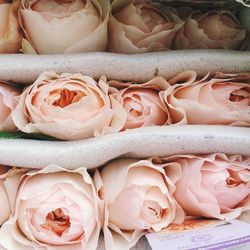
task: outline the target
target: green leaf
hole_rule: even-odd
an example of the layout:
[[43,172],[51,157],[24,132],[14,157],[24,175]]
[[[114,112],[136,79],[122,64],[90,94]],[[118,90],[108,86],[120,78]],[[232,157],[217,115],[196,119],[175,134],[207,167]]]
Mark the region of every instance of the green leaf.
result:
[[7,139],[27,139],[40,140],[44,140],[53,141],[58,140],[54,138],[46,135],[40,134],[32,134],[24,133],[20,131],[16,132],[10,132],[0,131],[0,138]]

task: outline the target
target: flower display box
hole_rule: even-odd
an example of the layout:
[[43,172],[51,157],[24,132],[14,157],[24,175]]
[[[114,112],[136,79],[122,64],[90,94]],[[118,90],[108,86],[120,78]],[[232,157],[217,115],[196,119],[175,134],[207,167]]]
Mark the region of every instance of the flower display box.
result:
[[[0,0],[0,211],[0,250],[103,250],[141,250],[158,249],[153,243],[164,242],[169,235],[185,238],[188,233],[198,232],[191,244],[207,244],[208,250],[212,245],[212,235],[200,234],[200,230],[220,228],[231,223],[245,222],[239,232],[245,235],[230,241],[230,249],[248,250],[250,241],[245,229],[250,222],[250,27],[250,1],[232,0],[202,1],[144,0],[45,0]],[[64,20],[66,15],[67,38],[56,22]],[[88,24],[83,30],[80,24],[83,20]],[[239,246],[235,242],[244,238],[244,242]]]

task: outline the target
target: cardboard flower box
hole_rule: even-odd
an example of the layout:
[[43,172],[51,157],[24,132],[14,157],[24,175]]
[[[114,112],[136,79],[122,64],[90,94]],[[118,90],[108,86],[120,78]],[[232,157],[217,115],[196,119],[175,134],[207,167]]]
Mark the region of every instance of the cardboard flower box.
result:
[[[35,0],[14,1],[13,6],[8,2],[0,0],[0,34],[5,33],[0,43],[0,63],[0,211],[0,249],[13,250],[83,250],[167,249],[231,249],[244,250],[249,249],[250,197],[250,72],[250,16],[249,1],[179,1],[166,0],[156,1],[88,0],[46,0],[47,5]],[[68,43],[61,42],[61,31],[52,20],[60,20],[79,10],[84,12],[77,17],[86,21],[91,32],[84,33],[77,21],[68,19]],[[8,29],[1,29],[1,23],[6,24],[3,13],[9,13],[9,19],[18,14],[19,20],[12,21]],[[219,33],[215,34],[213,29],[206,29],[209,19],[218,24]],[[148,17],[156,27],[156,34],[148,30]],[[195,9],[199,4],[204,10],[181,10],[182,7]],[[143,24],[133,15],[146,16]],[[162,23],[162,18],[172,24],[166,27]],[[125,21],[136,20],[136,27]],[[154,13],[153,18],[147,13],[148,9]],[[144,4],[149,4],[145,13]],[[38,12],[44,19],[36,17]],[[224,38],[219,40],[218,34]]]

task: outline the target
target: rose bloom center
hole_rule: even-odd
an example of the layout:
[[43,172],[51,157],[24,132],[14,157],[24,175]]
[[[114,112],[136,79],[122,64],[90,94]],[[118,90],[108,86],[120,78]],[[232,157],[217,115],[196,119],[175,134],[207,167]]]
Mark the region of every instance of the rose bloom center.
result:
[[150,111],[148,107],[144,107],[141,102],[141,97],[136,95],[133,95],[132,98],[130,97],[125,98],[124,101],[124,106],[128,113],[132,116],[136,118],[137,117],[139,117],[143,115],[149,115]]
[[49,213],[48,214],[46,218],[46,223],[42,225],[41,226],[45,229],[49,230],[53,232],[59,236],[62,236],[63,233],[70,228],[71,223],[70,222],[70,217],[67,215],[65,215],[61,208],[59,208]]
[[54,92],[50,93],[50,98],[53,99],[53,102],[52,102],[54,106],[58,106],[62,108],[63,108],[71,104],[79,101],[84,95],[85,94],[79,91],[71,91],[67,89],[59,89],[61,90],[52,91]]
[[250,92],[244,89],[239,90],[233,91],[230,95],[229,100],[233,102],[240,102],[244,101],[249,107],[250,103]]
[[138,11],[140,16],[141,15],[143,21],[147,26],[150,30],[151,31],[153,31],[154,27],[158,26],[156,25],[161,25],[167,22],[166,21],[166,20],[162,14],[155,9],[152,9],[145,6],[146,7],[140,8],[142,9],[137,9],[137,13]]
[[241,179],[237,173],[238,172],[233,171],[229,169],[227,170],[230,176],[226,179],[227,186],[230,187],[235,187],[240,185],[241,184],[245,184],[245,182]]

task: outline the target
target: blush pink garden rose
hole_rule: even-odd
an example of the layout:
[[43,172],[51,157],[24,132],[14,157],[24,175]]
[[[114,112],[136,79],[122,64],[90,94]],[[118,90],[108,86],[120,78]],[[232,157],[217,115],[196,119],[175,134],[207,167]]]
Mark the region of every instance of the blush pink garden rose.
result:
[[0,245],[7,249],[17,250],[26,250],[30,249],[35,250],[64,250],[68,249],[75,250],[83,249],[90,250],[95,250],[97,246],[102,220],[101,216],[102,214],[101,206],[93,182],[86,169],[82,168],[71,172],[60,168],[54,165],[51,165],[39,171],[32,170],[27,173],[22,179],[18,192],[13,216],[4,224],[0,230]]
[[24,174],[26,170],[24,169],[11,168],[6,166],[0,165],[0,202],[1,206],[0,221],[0,226],[6,221],[14,210],[14,206],[17,192],[22,174]]
[[129,1],[115,0],[112,5],[113,7],[112,14],[109,21],[109,50],[113,52],[128,53],[128,54],[135,53],[140,53],[163,50],[171,49],[173,44],[172,43],[177,31],[182,27],[184,22],[176,15],[172,12],[164,9],[162,5],[155,3],[149,3],[149,1]]
[[20,22],[26,38],[23,42],[23,47],[22,49],[24,53],[52,54],[57,53],[70,53],[96,51],[105,51],[107,44],[107,26],[110,8],[110,4],[108,0],[25,0],[21,0],[22,7],[19,13]]
[[59,139],[66,140],[75,140],[87,138],[99,135],[104,133],[119,132],[123,126],[125,119],[125,114],[120,104],[115,100],[108,97],[108,86],[102,77],[98,83],[90,77],[79,74],[66,74],[58,75],[52,72],[45,72],[39,77],[35,83],[27,88],[22,94],[18,104],[13,112],[12,117],[17,128],[26,133],[40,133],[52,136]]
[[175,198],[189,216],[202,216],[223,219],[230,219],[237,218],[241,213],[250,209],[250,157],[244,158],[239,155],[226,156],[225,154],[210,154],[212,155],[200,156],[186,155],[176,156],[169,158],[168,161],[176,163],[178,163],[182,171],[181,178],[176,183],[176,190],[174,194]]
[[16,128],[13,121],[11,116],[12,112],[16,106],[17,104],[17,96],[21,93],[19,89],[5,82],[0,82],[0,131],[14,131]]
[[0,0],[0,53],[18,53],[20,48],[21,48],[21,43],[22,35],[19,23],[18,24],[17,13],[17,9],[19,4],[19,0],[14,0],[13,3],[10,3],[6,0]]
[[123,130],[128,129],[142,127],[147,126],[162,125],[166,123],[168,119],[167,111],[161,101],[159,94],[159,92],[167,89],[170,85],[166,81],[166,80],[160,77],[154,77],[151,81],[144,83],[139,84],[130,82],[124,83],[117,81],[110,81],[109,85],[113,87],[110,90],[111,96],[117,100],[123,107],[126,112],[126,122],[124,125]]
[[106,248],[110,250],[123,249],[128,249],[134,245],[141,236],[147,232],[158,232],[165,228],[171,223],[182,223],[184,219],[184,213],[173,197],[173,193],[175,190],[175,184],[173,180],[177,179],[180,173],[177,168],[172,168],[171,176],[172,180],[166,175],[163,168],[166,165],[155,164],[151,160],[120,159],[107,164],[101,172],[96,172],[94,177],[97,188],[101,197],[106,203],[106,207],[104,227],[104,233]]
[[185,20],[185,24],[181,30],[177,34],[174,44],[174,49],[199,49],[203,48],[208,49],[240,49],[244,44],[246,37],[246,29],[241,25],[239,21],[233,13],[229,11],[219,10],[214,10],[204,13],[197,11],[190,13]]
[[198,124],[219,125],[246,126],[250,126],[250,73],[234,74],[226,74],[218,73],[214,76],[208,74],[203,79],[199,79],[196,72],[191,71],[187,71],[178,75],[168,82],[174,85],[166,90],[162,98],[165,100],[170,117],[170,123],[177,124]]

